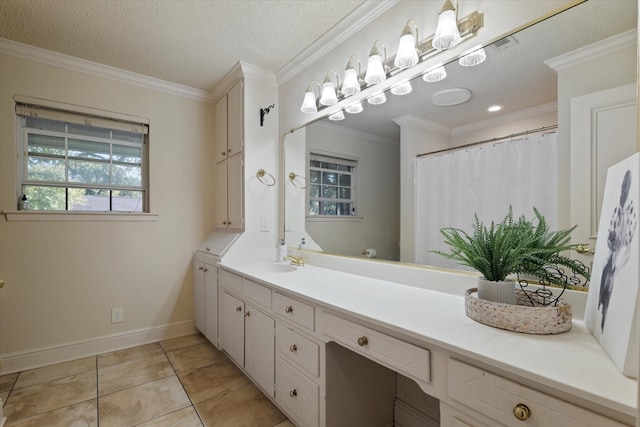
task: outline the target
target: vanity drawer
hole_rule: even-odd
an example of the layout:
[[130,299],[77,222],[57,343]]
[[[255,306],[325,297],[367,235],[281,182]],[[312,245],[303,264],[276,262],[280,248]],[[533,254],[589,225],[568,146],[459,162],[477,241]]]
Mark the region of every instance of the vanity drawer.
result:
[[[449,358],[448,365],[448,394],[455,400],[507,426],[525,426],[546,427],[551,426],[574,427],[623,427],[623,424],[564,401],[529,388],[478,368]],[[524,407],[528,408],[530,414],[526,420],[522,421],[514,416],[517,406],[522,414]]]
[[317,427],[319,424],[319,386],[315,383],[306,377],[295,368],[289,364],[281,357],[277,357],[276,364],[276,399],[295,422],[295,424],[304,427]]
[[271,308],[271,289],[259,284],[245,278],[242,280],[243,290],[243,294],[252,300],[264,306],[264,307]]
[[226,288],[234,291],[240,294],[242,291],[242,277],[231,273],[222,269],[219,269],[218,277],[219,285]]
[[323,321],[322,327],[325,334],[337,342],[352,350],[399,372],[428,383],[430,379],[430,351],[414,345],[325,312],[321,314]]
[[313,330],[315,329],[315,310],[313,306],[276,292],[274,292],[273,299],[273,310],[296,323],[308,329]]
[[319,374],[319,346],[317,344],[278,322],[276,329],[276,347],[282,357],[303,369],[310,374],[317,377]]

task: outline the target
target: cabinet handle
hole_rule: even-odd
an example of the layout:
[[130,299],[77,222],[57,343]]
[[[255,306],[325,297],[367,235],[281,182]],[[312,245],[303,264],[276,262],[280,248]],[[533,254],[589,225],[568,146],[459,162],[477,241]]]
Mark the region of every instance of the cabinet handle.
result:
[[291,398],[293,398],[297,396],[297,391],[298,390],[295,389],[291,390],[289,394]]
[[228,220],[227,225],[231,225],[232,224],[230,220],[229,222]]
[[368,344],[368,338],[365,336],[358,338],[357,342],[359,346],[364,346]]
[[221,151],[221,155],[225,156],[226,154],[227,153],[223,151],[222,153]]
[[245,317],[250,317],[250,311],[248,311],[245,313]]
[[201,265],[198,269],[198,270],[203,271],[204,269],[203,265],[202,267]]
[[227,152],[229,153],[233,150],[230,149],[228,149]]
[[527,405],[526,405],[522,403],[518,403],[513,409],[513,413],[516,418],[521,421],[525,421],[526,420],[531,416],[531,412]]
[[289,306],[285,307],[285,312],[290,314],[291,313],[293,312],[293,308],[292,306]]
[[227,225],[227,221],[223,221],[222,223],[223,225]]
[[204,273],[205,272],[208,272],[208,269],[207,268],[203,268]]
[[239,307],[236,307],[236,311],[238,312],[242,311],[242,307],[241,306],[237,306]]
[[292,352],[296,352],[297,350],[297,346],[298,345],[294,344],[290,346],[290,351]]

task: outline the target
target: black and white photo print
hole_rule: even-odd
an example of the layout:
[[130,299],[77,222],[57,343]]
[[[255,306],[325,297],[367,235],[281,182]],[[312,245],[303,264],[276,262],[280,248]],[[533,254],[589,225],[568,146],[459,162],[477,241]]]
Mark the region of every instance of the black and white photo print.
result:
[[637,325],[638,307],[637,300],[640,277],[640,244],[638,234],[638,209],[640,201],[640,152],[608,169],[599,225],[592,275],[585,315],[585,323],[621,371],[628,376],[637,377],[638,334]]

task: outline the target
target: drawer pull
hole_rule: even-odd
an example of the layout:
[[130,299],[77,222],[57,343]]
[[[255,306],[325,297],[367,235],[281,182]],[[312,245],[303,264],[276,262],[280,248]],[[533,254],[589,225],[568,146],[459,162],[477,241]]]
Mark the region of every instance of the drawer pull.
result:
[[296,352],[297,350],[297,346],[298,345],[294,344],[290,346],[290,351],[292,352]]
[[237,306],[235,310],[238,312],[242,311],[242,307],[241,306]]
[[291,398],[293,398],[297,396],[297,391],[298,390],[295,389],[291,390],[289,394]]
[[203,271],[204,269],[203,265],[202,267],[201,265],[198,269],[199,271]]
[[522,403],[518,403],[513,409],[513,413],[516,418],[521,421],[525,421],[526,420],[531,416],[531,412],[527,405],[526,405]]
[[250,311],[248,311],[245,313],[245,317],[250,317]]
[[368,338],[365,336],[358,338],[357,342],[359,346],[364,346],[368,344]]
[[290,314],[291,313],[293,312],[293,308],[292,306],[289,306],[285,307],[285,312]]

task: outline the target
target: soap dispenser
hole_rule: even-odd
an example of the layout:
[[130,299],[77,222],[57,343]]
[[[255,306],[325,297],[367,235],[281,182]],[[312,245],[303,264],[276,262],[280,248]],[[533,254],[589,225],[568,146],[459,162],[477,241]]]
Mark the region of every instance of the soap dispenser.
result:
[[280,262],[285,262],[285,258],[287,257],[287,248],[285,244],[285,240],[281,239],[279,244],[277,247],[277,261]]

